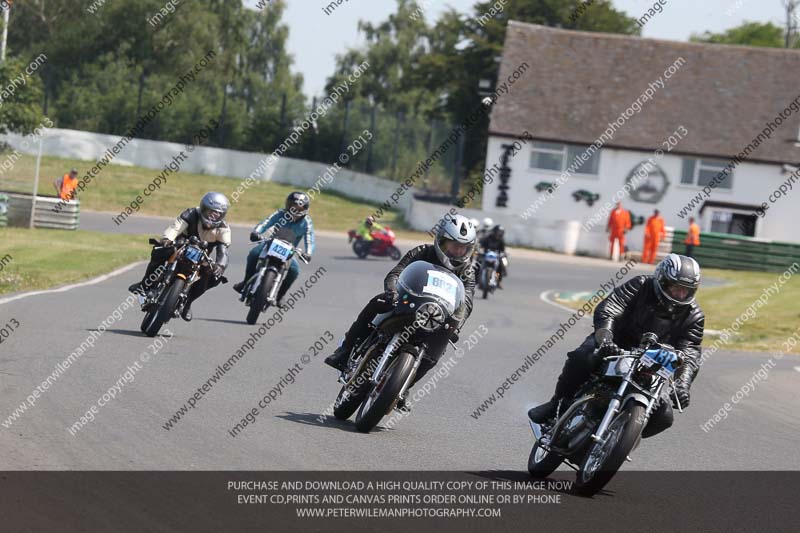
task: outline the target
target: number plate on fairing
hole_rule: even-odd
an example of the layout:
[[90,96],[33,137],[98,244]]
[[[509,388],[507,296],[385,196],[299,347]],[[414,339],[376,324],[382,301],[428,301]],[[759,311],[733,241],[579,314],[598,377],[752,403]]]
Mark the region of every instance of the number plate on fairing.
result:
[[446,301],[453,307],[455,307],[458,286],[451,280],[449,275],[436,270],[427,270],[428,278],[426,285],[423,288],[423,292],[438,296]]
[[671,377],[677,369],[677,363],[679,359],[676,353],[671,351],[659,348],[655,348],[646,351],[642,356],[640,360],[643,365],[648,368],[659,366],[657,374],[665,379]]
[[197,263],[201,261],[203,255],[202,251],[198,248],[193,246],[188,246],[184,253],[184,257],[188,260],[194,263]]
[[293,249],[293,245],[285,241],[278,239],[273,239],[270,245],[267,255],[281,259],[282,261],[286,261],[290,255]]

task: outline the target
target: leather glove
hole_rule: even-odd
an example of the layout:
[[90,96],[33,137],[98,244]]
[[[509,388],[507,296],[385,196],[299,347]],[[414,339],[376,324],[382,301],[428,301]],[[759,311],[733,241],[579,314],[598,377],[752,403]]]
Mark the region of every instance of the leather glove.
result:
[[598,351],[598,355],[602,357],[606,357],[618,355],[621,351],[619,347],[612,341],[606,341],[600,345]]
[[300,254],[306,262],[310,262],[311,260],[311,255],[308,255],[310,254],[304,252],[300,252]]
[[165,238],[164,238],[162,239],[161,240],[161,246],[166,248],[167,247],[172,247],[174,243],[169,239]]
[[215,278],[219,278],[223,275],[225,268],[222,266],[216,263],[214,263],[211,268],[213,274]]
[[396,305],[399,300],[399,295],[397,291],[386,291],[383,296],[383,299],[387,304]]
[[256,231],[252,231],[250,234],[250,238],[249,236],[251,242],[255,242],[261,239],[261,235],[257,232]]

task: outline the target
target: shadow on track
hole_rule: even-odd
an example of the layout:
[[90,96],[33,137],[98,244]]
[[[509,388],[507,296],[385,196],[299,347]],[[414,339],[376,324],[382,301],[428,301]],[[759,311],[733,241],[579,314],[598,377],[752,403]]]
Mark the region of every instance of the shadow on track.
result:
[[[352,433],[359,433],[355,427],[354,423],[350,420],[344,421],[337,419],[332,416],[325,416],[321,422],[320,419],[323,415],[316,413],[296,413],[287,411],[284,415],[276,415],[276,417],[289,421],[302,424],[333,429],[338,429]],[[384,428],[380,426],[376,426],[370,433],[384,432],[394,430],[391,428]]]
[[219,319],[215,318],[198,318],[195,320],[214,322],[233,324],[240,325],[248,325],[246,321],[244,320]]
[[[104,330],[109,333],[113,333],[118,335],[139,337],[144,338],[149,338],[140,331],[136,330],[109,329]],[[92,332],[96,332],[101,333],[99,329],[86,329],[86,331]]]

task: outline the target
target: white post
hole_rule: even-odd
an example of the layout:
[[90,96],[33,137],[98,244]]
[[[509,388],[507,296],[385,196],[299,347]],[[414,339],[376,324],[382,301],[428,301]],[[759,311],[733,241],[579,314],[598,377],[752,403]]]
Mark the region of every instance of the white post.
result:
[[36,200],[38,192],[38,188],[40,173],[40,166],[43,148],[43,134],[39,136],[39,145],[37,157],[35,175],[33,191],[31,211],[29,223],[29,228],[34,229],[34,220],[36,205]]
[[0,62],[5,61],[6,53],[7,36],[8,30],[9,20],[10,6],[6,6],[3,10],[3,25],[2,40],[0,43]]

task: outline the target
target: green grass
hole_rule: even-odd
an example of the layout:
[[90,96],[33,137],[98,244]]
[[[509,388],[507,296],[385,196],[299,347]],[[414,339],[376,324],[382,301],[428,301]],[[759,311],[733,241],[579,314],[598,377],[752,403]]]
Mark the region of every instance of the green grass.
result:
[[46,288],[78,281],[99,275],[135,261],[148,258],[149,250],[141,245],[142,240],[130,235],[98,233],[94,232],[12,228],[0,228],[0,236],[3,246],[0,256],[0,294]]
[[[122,212],[161,171],[130,166],[110,165],[91,181],[79,196],[82,210]],[[149,197],[145,197],[139,213],[173,217],[188,207],[195,206],[206,192],[215,190],[227,195],[230,200],[233,192],[244,180],[209,175],[178,172],[167,177],[167,183]],[[347,231],[374,211],[376,205],[324,191],[313,200],[310,213],[316,229]],[[230,222],[255,224],[284,204],[286,196],[297,188],[270,182],[257,182],[248,189],[231,208],[228,217]],[[54,195],[53,180],[76,166],[80,176],[95,163],[46,156],[42,158],[39,190],[41,194]],[[35,156],[22,155],[0,185],[0,190],[31,191],[35,172]],[[393,211],[385,214],[381,221],[397,230],[398,235],[411,238],[428,239],[424,233],[410,231],[400,213]]]
[[[781,286],[779,292],[770,297],[766,305],[760,308],[754,307],[757,316],[748,319],[739,330],[739,335],[722,348],[728,349],[775,352],[782,350],[784,341],[800,329],[800,280],[792,277],[788,282]],[[705,328],[713,330],[723,330],[730,327],[762,294],[765,288],[775,283],[780,275],[775,273],[735,271],[712,269],[706,269],[702,272],[705,277],[723,280],[727,282],[724,286],[702,288],[698,293],[698,301],[706,316]],[[562,304],[575,309],[582,306],[587,300],[558,300]],[[707,335],[704,344],[708,345],[718,337]],[[800,343],[791,350],[792,353],[800,353]]]

